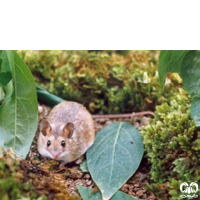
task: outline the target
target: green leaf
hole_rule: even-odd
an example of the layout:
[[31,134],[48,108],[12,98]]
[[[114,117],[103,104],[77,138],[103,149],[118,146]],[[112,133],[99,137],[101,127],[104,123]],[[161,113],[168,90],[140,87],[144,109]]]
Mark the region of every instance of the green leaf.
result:
[[168,68],[168,72],[175,72],[179,73],[182,65],[182,62],[185,56],[188,51],[180,50],[172,50],[171,56]]
[[2,55],[2,50],[0,50],[0,73],[2,69],[2,62],[3,64]]
[[[5,59],[8,59],[7,66],[5,64],[3,68],[11,68],[13,81],[9,82],[5,100],[0,108],[0,146],[3,146],[5,148],[11,147],[16,152],[19,157],[25,158],[29,150],[35,134],[36,133],[38,118],[38,108],[36,91],[36,87],[34,79],[29,69],[15,51],[6,51],[7,58],[2,58],[4,63]],[[4,53],[5,51],[1,52]]]
[[2,101],[5,96],[5,95],[4,91],[2,87],[0,87],[0,103]]
[[82,162],[80,166],[80,169],[84,172],[89,172],[87,164],[87,161],[86,160]]
[[11,70],[9,64],[8,58],[6,52],[7,51],[2,51],[0,55],[0,87],[6,86],[10,81],[12,79]]
[[165,50],[161,51],[159,59],[158,69],[160,82],[162,87],[164,87],[165,80],[168,72],[175,72],[179,73],[182,65],[182,62],[184,58],[188,51],[180,50]]
[[[91,188],[89,188],[77,185],[77,188],[80,194],[83,199],[84,200],[102,200],[102,196],[100,191],[99,191],[96,193],[95,194]],[[134,198],[131,196],[123,192],[119,191],[117,191],[114,196],[110,199],[113,200],[141,200],[143,199]]]
[[191,115],[194,120],[197,127],[200,127],[200,97],[197,97],[193,98],[191,106]]
[[102,196],[100,191],[96,193],[95,194],[91,188],[84,187],[79,185],[76,186],[80,194],[83,199],[84,200],[102,200]]
[[15,60],[15,56],[16,52],[11,50],[6,50],[8,51],[2,51],[4,52],[2,53],[6,52],[5,53],[7,57],[7,61],[8,61],[10,65],[10,69],[12,70],[12,66],[13,67],[15,63],[14,64]]
[[5,52],[7,51],[2,51],[1,56],[1,63],[2,61],[1,66],[1,72],[0,70],[1,73],[6,72],[10,72],[11,74],[11,70],[8,58],[7,53],[9,51]]
[[183,85],[185,88],[193,97],[197,95],[200,95],[200,58],[200,52],[198,51],[190,51],[185,57],[183,61],[183,63],[181,69],[181,76],[183,80]]
[[38,100],[42,101],[48,105],[53,106],[63,101],[65,101],[65,100],[57,96],[50,93],[38,86],[37,85],[37,90]]
[[1,72],[1,67],[2,63],[1,54],[0,55],[0,70]]
[[117,190],[133,175],[139,166],[143,155],[143,148],[142,138],[140,134],[137,129],[127,122],[117,122],[109,125],[104,128],[96,134],[96,138],[94,143],[92,147],[87,151],[87,162],[89,171],[93,179],[101,191],[103,195],[104,200],[110,199]]
[[11,73],[9,72],[4,72],[0,73],[0,87],[6,86],[8,83],[12,78]]
[[143,200],[141,199],[135,198],[123,192],[119,191],[117,191],[113,196],[111,199],[112,200]]

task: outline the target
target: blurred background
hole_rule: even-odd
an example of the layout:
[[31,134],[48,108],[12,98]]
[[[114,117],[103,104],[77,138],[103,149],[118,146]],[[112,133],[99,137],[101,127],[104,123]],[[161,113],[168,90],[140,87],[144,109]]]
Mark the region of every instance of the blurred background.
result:
[[158,69],[159,51],[131,51],[115,50],[97,51],[63,51],[53,50],[41,51],[19,50],[18,53],[22,58],[31,70],[35,78],[37,85],[58,96],[66,100],[71,100],[79,102],[85,105],[91,113],[96,114],[127,113],[148,110],[154,111],[156,105],[159,105],[164,102],[169,102],[176,95],[181,93],[182,81],[178,74],[170,74],[167,78],[164,90],[160,86],[158,74]]

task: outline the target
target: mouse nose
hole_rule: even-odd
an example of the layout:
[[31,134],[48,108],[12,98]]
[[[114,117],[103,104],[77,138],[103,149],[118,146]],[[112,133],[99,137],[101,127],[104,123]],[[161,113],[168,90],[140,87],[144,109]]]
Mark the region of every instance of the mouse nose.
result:
[[55,158],[57,158],[59,154],[57,153],[52,153],[52,156]]

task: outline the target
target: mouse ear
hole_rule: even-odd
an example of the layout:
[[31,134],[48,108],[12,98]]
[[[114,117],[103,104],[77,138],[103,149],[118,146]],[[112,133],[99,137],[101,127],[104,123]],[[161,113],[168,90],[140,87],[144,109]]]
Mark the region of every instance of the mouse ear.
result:
[[74,124],[70,122],[68,123],[67,123],[63,129],[64,134],[69,138],[71,138],[72,134],[73,136]]
[[51,127],[48,121],[44,120],[40,123],[40,130],[44,136],[46,136],[49,130],[50,132],[51,128]]

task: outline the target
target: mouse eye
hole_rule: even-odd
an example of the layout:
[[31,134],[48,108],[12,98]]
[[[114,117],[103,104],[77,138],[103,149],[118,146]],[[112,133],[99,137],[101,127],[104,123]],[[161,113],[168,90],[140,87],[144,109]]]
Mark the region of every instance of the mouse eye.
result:
[[50,139],[49,141],[48,139],[47,146],[48,147],[49,147],[51,143]]
[[65,142],[64,139],[61,143],[62,146],[65,147]]

